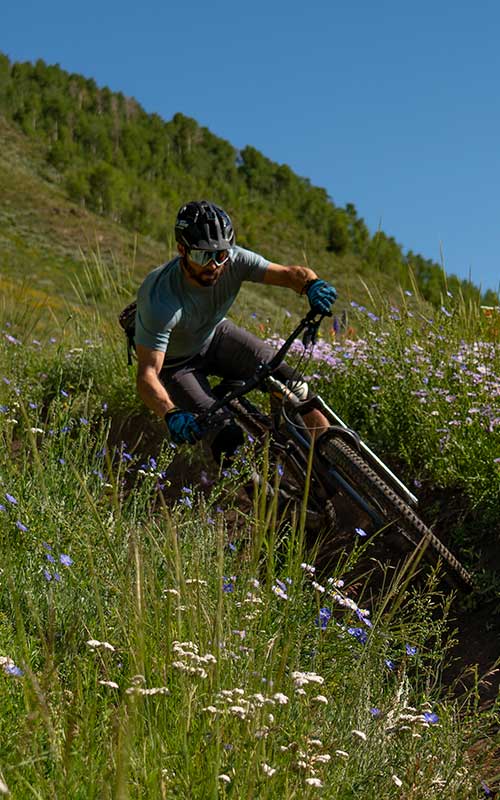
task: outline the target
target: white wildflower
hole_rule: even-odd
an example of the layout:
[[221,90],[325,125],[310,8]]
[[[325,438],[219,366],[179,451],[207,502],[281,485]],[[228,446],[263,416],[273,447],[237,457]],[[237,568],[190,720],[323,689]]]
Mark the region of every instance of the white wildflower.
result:
[[220,774],[218,777],[219,780],[227,784],[228,784],[231,782],[231,778],[226,774]]
[[339,749],[335,751],[335,754],[340,757],[347,758],[349,757],[349,754],[345,751]]
[[[247,604],[250,604],[261,605],[265,602],[261,598],[249,592],[243,602]],[[239,606],[242,604],[238,603],[237,605]]]
[[7,785],[1,777],[0,779],[0,794],[4,794],[6,795],[10,793],[9,789]]
[[320,739],[316,738],[312,738],[308,739],[308,744],[312,746],[318,747],[322,747],[323,745],[322,741]]
[[299,566],[307,573],[312,574],[316,573],[316,569],[315,567],[304,562]]
[[44,430],[40,428],[36,427],[31,427],[33,428],[30,428],[31,433],[36,434],[43,434],[44,432]]
[[243,719],[246,717],[247,713],[247,709],[244,708],[240,705],[234,705],[229,707],[229,712],[234,715],[239,717],[239,718]]
[[403,784],[402,781],[397,775],[393,774],[391,777],[394,783],[398,788],[402,787]]
[[133,685],[126,689],[126,694],[130,695],[143,696],[150,696],[158,694],[166,695],[170,693],[168,687],[155,687],[145,688],[137,685]]
[[215,715],[215,714],[219,713],[217,708],[215,706],[211,705],[208,706],[203,708],[202,707],[202,711],[210,713]]
[[362,731],[354,729],[353,731],[352,729],[352,734],[360,738],[361,740],[366,741],[367,739],[367,734]]
[[105,686],[112,688],[118,689],[120,687],[119,686],[116,682],[112,681],[104,680],[99,680],[99,684]]
[[312,672],[304,672],[294,671],[291,675],[293,681],[296,687],[301,687],[310,683],[316,683],[320,685],[324,684],[324,678]]
[[313,701],[326,705],[328,705],[328,699],[323,695],[318,695],[314,697],[313,696]]
[[314,777],[310,777],[305,779],[305,783],[310,786],[320,788],[324,785],[320,779]]
[[262,765],[262,769],[265,775],[269,777],[271,777],[276,773],[276,769],[264,762]]
[[190,641],[180,642],[178,640],[174,640],[173,645],[174,652],[177,647],[181,649],[188,649],[195,652],[198,652],[198,646],[194,643]]
[[288,704],[289,700],[288,696],[282,693],[279,693],[279,692],[274,694],[272,699],[278,704],[280,705],[284,705]]
[[330,754],[319,754],[312,757],[312,759],[313,763],[328,763],[331,759],[331,758]]
[[311,586],[317,591],[321,593],[324,593],[325,591],[325,587],[315,581],[312,581]]
[[86,643],[91,649],[95,649],[101,647],[110,651],[114,653],[115,649],[114,646],[107,642],[106,641],[102,642],[94,639],[89,639]]

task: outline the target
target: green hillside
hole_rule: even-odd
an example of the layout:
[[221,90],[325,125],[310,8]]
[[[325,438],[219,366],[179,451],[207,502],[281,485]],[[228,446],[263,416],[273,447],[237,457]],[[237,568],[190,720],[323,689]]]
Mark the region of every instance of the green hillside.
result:
[[409,289],[415,282],[425,300],[439,305],[445,289],[490,305],[499,301],[492,291],[482,297],[474,285],[450,275],[446,281],[439,265],[408,252],[381,230],[372,235],[352,203],[340,209],[325,190],[294,174],[288,166],[275,164],[249,145],[240,151],[180,113],[167,122],[156,115],[147,115],[135,100],[96,85],[94,81],[43,63],[12,63],[0,53],[0,266],[3,279],[29,282],[30,288],[71,297],[71,285],[82,271],[85,258],[91,259],[98,249],[103,260],[131,271],[132,285],[153,266],[169,257],[174,249],[172,226],[178,206],[190,198],[209,197],[227,208],[235,220],[238,241],[280,262],[306,262],[335,282],[345,303],[354,298],[366,300],[366,287],[388,297],[400,286]]

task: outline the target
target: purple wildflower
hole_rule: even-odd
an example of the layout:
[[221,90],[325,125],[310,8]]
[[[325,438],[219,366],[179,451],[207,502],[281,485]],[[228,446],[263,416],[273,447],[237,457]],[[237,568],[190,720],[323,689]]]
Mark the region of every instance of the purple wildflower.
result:
[[65,566],[70,567],[73,563],[73,561],[69,555],[65,554],[61,554],[59,559],[61,564]]
[[44,569],[43,572],[45,578],[49,583],[52,579],[52,574],[46,569]]
[[356,534],[361,537],[364,537],[368,534],[360,527],[356,527],[355,530]]
[[325,630],[332,615],[332,613],[330,609],[326,607],[321,608],[318,616],[315,620],[315,625],[324,631]]
[[396,663],[389,659],[385,659],[385,665],[392,671],[396,669]]
[[15,524],[18,529],[23,532],[27,532],[28,528],[19,520],[17,520]]
[[6,510],[4,505],[0,503],[0,511],[4,511]]
[[14,505],[17,505],[18,503],[17,499],[8,493],[6,493],[5,496],[8,501],[9,502]]
[[430,724],[434,724],[438,723],[439,719],[438,715],[436,713],[430,712],[425,712],[423,716],[424,716],[425,721],[429,723]]
[[412,646],[408,644],[405,644],[405,648],[407,656],[413,656],[417,654],[418,650],[416,646]]
[[356,614],[359,619],[370,628],[374,628],[372,623],[366,614],[365,612],[364,614],[362,609],[356,608],[355,611]]
[[5,672],[9,675],[15,677],[22,677],[24,673],[21,669],[14,664],[11,663],[4,666]]
[[373,707],[369,709],[370,713],[373,717],[379,717],[381,714],[382,713],[380,709],[376,707]]
[[51,563],[55,563],[55,559],[53,555],[49,552],[47,553],[46,554],[46,559]]
[[355,638],[363,645],[365,645],[368,639],[368,634],[363,628],[359,627],[350,627],[346,629],[348,633]]
[[234,592],[234,585],[231,579],[227,577],[223,576],[223,592],[226,593],[230,593]]

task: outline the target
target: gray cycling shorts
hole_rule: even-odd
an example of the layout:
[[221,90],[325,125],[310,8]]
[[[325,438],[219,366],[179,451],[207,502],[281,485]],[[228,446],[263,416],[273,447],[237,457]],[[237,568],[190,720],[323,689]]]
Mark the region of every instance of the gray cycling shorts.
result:
[[[216,400],[207,377],[212,376],[235,380],[244,380],[252,376],[260,363],[270,361],[276,352],[274,348],[249,332],[237,326],[226,318],[218,324],[213,337],[206,351],[201,353],[178,367],[165,365],[160,374],[160,379],[174,404],[180,409],[197,413],[201,413],[209,409]],[[284,362],[274,374],[277,379],[290,386],[299,399],[304,400],[308,398],[308,387],[296,370]]]

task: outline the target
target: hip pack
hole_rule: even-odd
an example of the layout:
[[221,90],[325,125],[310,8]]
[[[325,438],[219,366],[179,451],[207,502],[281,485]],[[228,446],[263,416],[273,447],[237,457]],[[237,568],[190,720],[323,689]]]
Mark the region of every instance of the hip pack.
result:
[[135,322],[136,318],[137,302],[133,301],[120,312],[118,319],[119,323],[126,335],[127,339],[127,353],[128,365],[132,365],[132,356],[135,351]]

